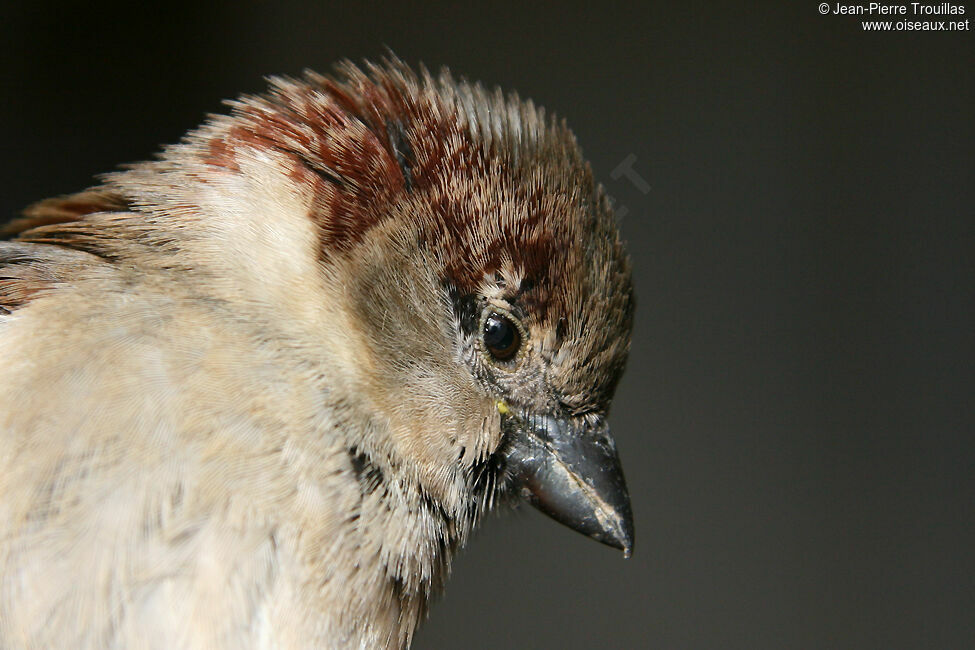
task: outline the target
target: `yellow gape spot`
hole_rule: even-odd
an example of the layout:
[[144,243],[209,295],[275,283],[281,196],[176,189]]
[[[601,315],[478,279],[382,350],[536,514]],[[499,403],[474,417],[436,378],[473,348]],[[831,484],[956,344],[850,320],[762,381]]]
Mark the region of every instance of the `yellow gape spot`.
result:
[[503,415],[508,415],[511,411],[507,404],[501,400],[496,401],[496,406],[499,412]]

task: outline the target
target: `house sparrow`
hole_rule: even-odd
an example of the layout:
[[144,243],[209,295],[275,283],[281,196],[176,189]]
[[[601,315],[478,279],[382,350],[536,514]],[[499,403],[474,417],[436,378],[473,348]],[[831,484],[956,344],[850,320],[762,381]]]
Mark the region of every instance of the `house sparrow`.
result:
[[4,229],[0,249],[0,642],[2,648],[407,648],[431,597],[439,592],[454,554],[489,509],[524,498],[565,525],[630,553],[634,539],[629,499],[605,415],[628,353],[633,306],[630,266],[608,202],[567,127],[520,98],[410,68],[395,59],[360,67],[344,63],[333,77],[273,78],[266,94],[239,99],[151,161],[106,176],[97,188],[34,205]]

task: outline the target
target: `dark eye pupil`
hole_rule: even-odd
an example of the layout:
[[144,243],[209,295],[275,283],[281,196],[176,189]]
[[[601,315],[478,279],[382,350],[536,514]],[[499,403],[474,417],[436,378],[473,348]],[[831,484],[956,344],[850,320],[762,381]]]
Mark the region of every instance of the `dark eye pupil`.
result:
[[520,343],[520,334],[516,326],[506,317],[496,314],[490,314],[485,321],[483,332],[483,340],[486,347],[493,356],[500,360],[507,360],[513,357],[518,350]]

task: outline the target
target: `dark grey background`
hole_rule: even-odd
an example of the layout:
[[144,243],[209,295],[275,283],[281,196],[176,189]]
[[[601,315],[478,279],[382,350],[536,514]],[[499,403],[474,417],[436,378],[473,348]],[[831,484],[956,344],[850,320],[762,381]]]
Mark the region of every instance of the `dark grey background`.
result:
[[[973,381],[975,377],[975,221],[973,213],[975,82],[972,33],[863,33],[856,17],[820,16],[815,0],[759,4],[686,2],[612,9],[605,2],[583,9],[449,4],[400,6],[287,2],[175,5],[168,2],[94,9],[88,2],[5,5],[1,19],[3,178],[1,214],[7,216],[33,200],[86,187],[94,174],[151,155],[240,91],[259,91],[265,74],[327,68],[341,57],[378,57],[386,44],[404,58],[518,90],[569,119],[600,177],[627,212],[622,223],[635,264],[639,303],[632,358],[612,415],[635,505],[637,552],[630,561],[530,511],[491,520],[456,562],[449,589],[417,636],[416,648],[975,648]],[[611,172],[631,154],[649,193]]]

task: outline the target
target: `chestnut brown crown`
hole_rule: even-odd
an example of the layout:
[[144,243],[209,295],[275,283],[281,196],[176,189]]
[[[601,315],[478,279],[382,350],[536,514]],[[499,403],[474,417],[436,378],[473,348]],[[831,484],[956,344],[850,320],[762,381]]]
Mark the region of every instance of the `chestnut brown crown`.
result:
[[274,79],[269,93],[233,102],[233,126],[208,142],[208,164],[235,170],[238,148],[270,148],[284,156],[295,179],[315,188],[309,216],[318,226],[322,259],[349,254],[374,229],[394,219],[415,221],[416,245],[431,250],[439,266],[438,273],[463,328],[469,333],[482,327],[480,303],[489,298],[506,305],[524,343],[534,346],[545,363],[546,398],[575,415],[606,410],[628,353],[633,306],[630,265],[617,231],[610,203],[593,175],[568,127],[530,102],[454,79],[446,71],[435,78],[423,68],[417,75],[397,59],[363,68],[343,63],[336,78],[308,72],[302,80]]

